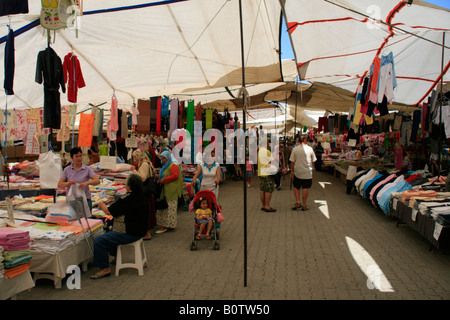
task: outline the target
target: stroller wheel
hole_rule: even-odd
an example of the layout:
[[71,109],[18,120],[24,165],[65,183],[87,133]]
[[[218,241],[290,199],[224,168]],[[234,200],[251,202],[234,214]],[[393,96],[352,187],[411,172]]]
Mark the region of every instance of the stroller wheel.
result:
[[214,246],[214,250],[219,250],[220,249],[219,242],[217,241],[215,241]]
[[197,246],[195,242],[192,242],[191,245],[191,249],[190,247],[191,251],[193,251],[197,250]]

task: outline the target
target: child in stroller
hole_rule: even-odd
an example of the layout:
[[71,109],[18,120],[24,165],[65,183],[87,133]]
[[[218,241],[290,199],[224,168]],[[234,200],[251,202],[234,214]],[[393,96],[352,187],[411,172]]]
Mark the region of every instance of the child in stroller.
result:
[[197,242],[201,240],[202,234],[205,233],[207,240],[213,240],[214,245],[213,249],[218,251],[220,247],[219,240],[219,229],[223,220],[223,216],[221,212],[221,207],[217,204],[214,192],[207,190],[202,190],[195,195],[190,207],[190,211],[194,213],[194,229],[191,246],[191,250],[197,250]]
[[205,235],[207,239],[211,239],[210,233],[213,226],[214,220],[212,213],[212,210],[209,208],[208,203],[208,199],[206,198],[200,198],[199,201],[200,203],[199,208],[197,208],[195,212],[196,222],[200,227],[199,226],[199,231],[197,235],[194,237],[198,240],[200,240],[202,234],[206,226],[206,233]]

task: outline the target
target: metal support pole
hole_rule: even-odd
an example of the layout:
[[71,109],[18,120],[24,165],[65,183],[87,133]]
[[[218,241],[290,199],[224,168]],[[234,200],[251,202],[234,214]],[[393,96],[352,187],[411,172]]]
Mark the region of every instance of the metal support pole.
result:
[[[243,184],[244,182],[244,287],[247,287],[247,268],[248,270],[247,263],[247,187],[246,180],[244,174]],[[244,52],[243,29],[242,4],[241,0],[239,0],[240,29],[241,46],[242,80],[242,86],[245,90],[245,72]],[[246,125],[246,120],[244,115],[243,120],[244,142],[244,152],[246,155],[248,148],[248,143],[245,137]],[[243,112],[246,112],[246,94],[244,89],[242,92],[243,94],[242,98]]]
[[442,131],[441,127],[442,123],[442,117],[443,97],[443,88],[444,68],[444,61],[445,41],[445,32],[443,32],[442,48],[441,69],[441,77],[440,81],[441,85],[440,96],[440,102],[439,123],[439,147],[438,168],[438,175],[440,175],[441,171],[441,159],[443,139],[442,138]]

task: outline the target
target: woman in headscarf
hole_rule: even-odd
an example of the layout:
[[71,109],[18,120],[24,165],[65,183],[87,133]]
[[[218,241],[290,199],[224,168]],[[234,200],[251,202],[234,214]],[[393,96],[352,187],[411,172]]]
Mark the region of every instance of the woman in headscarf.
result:
[[177,217],[178,199],[183,193],[183,179],[180,166],[176,163],[172,161],[172,154],[168,151],[163,151],[160,155],[163,165],[160,171],[158,181],[162,186],[161,198],[165,198],[168,205],[168,209],[158,210],[157,213],[157,221],[161,228],[154,233],[158,234],[163,233],[170,229],[175,229],[177,225]]
[[[144,183],[149,177],[155,177],[155,170],[146,153],[141,149],[137,149],[132,153],[134,167],[132,165],[132,172],[140,176]],[[148,203],[149,209],[149,215],[148,220],[147,233],[144,237],[144,240],[151,240],[151,231],[156,225],[156,218],[155,197],[154,193],[146,195]]]

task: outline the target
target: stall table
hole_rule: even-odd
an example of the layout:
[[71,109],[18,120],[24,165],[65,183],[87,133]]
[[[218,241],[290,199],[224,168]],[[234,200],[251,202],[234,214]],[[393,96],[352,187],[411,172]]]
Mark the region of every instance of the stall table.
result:
[[26,271],[12,278],[4,278],[0,279],[0,300],[14,299],[17,294],[26,290],[29,290],[35,286],[35,284],[32,278],[29,270]]
[[[429,241],[432,247],[438,249],[450,249],[450,226],[442,226],[437,223],[430,215],[426,214],[425,215],[409,207],[408,204],[394,198],[393,203],[392,215],[399,220],[397,226],[402,222],[418,232],[422,236]],[[440,230],[439,235],[434,233]]]

